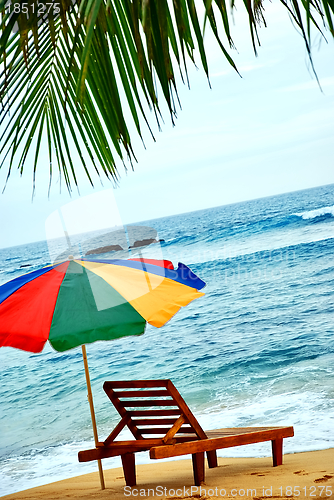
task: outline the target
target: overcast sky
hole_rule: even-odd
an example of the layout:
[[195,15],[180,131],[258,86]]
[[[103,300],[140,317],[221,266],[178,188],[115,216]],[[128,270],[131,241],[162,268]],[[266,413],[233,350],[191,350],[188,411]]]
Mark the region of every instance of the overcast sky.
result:
[[[238,51],[232,53],[242,78],[230,67],[214,43],[209,39],[208,48],[211,88],[202,69],[189,68],[191,91],[179,81],[178,89],[182,106],[173,128],[166,113],[162,132],[155,130],[156,143],[145,133],[146,150],[133,133],[134,148],[138,160],[134,171],[125,172],[121,164],[119,168],[121,177],[118,188],[110,192],[111,184],[105,179],[102,184],[96,179],[95,189],[90,188],[85,178],[81,176],[81,197],[97,195],[88,199],[97,217],[104,217],[107,196],[115,208],[116,220],[124,223],[135,222],[296,190],[334,183],[334,44],[328,33],[328,44],[317,35],[314,39],[313,54],[315,66],[322,88],[321,92],[312,73],[303,41],[292,25],[284,8],[278,2],[273,5],[268,4],[267,17],[268,27],[260,29],[261,46],[256,57],[253,53],[247,24],[238,13],[235,17],[234,36]],[[50,199],[47,192],[48,174],[40,163],[36,194],[32,203],[32,174],[28,167],[22,178],[15,173],[10,179],[4,193],[0,195],[1,218],[0,248],[46,239],[45,222],[54,211],[79,197],[75,191],[71,199],[64,187],[59,195],[59,184],[55,176]],[[0,187],[4,185],[6,174],[4,169],[0,174]]]

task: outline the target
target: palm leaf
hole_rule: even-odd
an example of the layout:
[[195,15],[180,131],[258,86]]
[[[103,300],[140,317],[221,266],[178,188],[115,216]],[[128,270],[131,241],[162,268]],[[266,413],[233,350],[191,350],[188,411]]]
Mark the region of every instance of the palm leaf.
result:
[[[78,184],[79,164],[93,185],[93,175],[103,175],[116,182],[119,176],[117,164],[136,161],[130,136],[135,132],[143,139],[143,124],[153,136],[152,117],[160,126],[161,110],[160,101],[165,102],[172,120],[175,116],[177,95],[176,70],[188,80],[187,64],[195,62],[196,52],[207,77],[209,73],[204,36],[204,29],[211,29],[218,44],[230,65],[237,71],[230,50],[234,47],[230,20],[235,4],[234,0],[228,6],[225,0],[77,0],[61,0],[53,3],[57,10],[49,10],[42,22],[34,8],[38,0],[28,0],[29,13],[13,13],[7,0],[0,0],[0,168],[7,168],[8,178],[15,167],[22,173],[29,162],[32,167],[34,185],[45,143],[49,160],[50,183],[55,171],[54,163],[68,190]],[[311,60],[312,26],[324,36],[327,29],[334,37],[334,0],[279,0],[302,34]],[[242,0],[247,13],[252,44],[255,52],[259,43],[257,28],[260,22],[265,22],[263,0]]]

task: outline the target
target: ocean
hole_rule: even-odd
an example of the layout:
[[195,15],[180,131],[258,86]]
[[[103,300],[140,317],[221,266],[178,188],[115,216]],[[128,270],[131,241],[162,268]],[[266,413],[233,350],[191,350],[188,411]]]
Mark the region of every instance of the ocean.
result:
[[[294,425],[295,437],[284,440],[284,453],[290,453],[334,447],[334,184],[302,191],[147,221],[137,225],[149,226],[162,241],[143,249],[144,256],[161,255],[175,264],[183,261],[206,283],[205,295],[181,310],[161,329],[148,325],[144,335],[87,345],[87,349],[99,436],[102,441],[119,420],[102,388],[104,380],[171,378],[204,428],[274,425]],[[65,478],[97,470],[96,462],[80,464],[77,459],[77,452],[94,446],[81,351],[81,347],[62,353],[55,352],[48,343],[41,354],[33,354],[10,348],[0,348],[0,496]],[[46,241],[0,250],[0,284],[51,262]],[[219,456],[271,456],[270,442],[218,451]],[[104,460],[104,468],[120,467],[120,457]],[[150,462],[148,454],[137,454],[137,463]]]

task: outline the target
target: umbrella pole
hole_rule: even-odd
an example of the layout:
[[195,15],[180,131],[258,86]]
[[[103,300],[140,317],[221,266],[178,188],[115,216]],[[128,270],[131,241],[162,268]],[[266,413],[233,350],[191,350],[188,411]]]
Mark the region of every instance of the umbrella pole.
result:
[[[85,345],[82,345],[82,352],[85,370],[86,381],[87,387],[88,395],[87,395],[90,407],[91,417],[92,422],[95,445],[97,448],[98,442],[98,437],[97,428],[94,409],[91,387],[87,357],[86,349]],[[102,491],[105,489],[105,485],[101,460],[99,458],[98,463],[98,467],[101,487]]]

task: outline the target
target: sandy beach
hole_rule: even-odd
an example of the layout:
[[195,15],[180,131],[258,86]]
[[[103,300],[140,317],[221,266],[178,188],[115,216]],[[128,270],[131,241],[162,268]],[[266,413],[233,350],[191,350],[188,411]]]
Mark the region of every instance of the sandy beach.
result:
[[137,466],[137,486],[130,488],[125,486],[122,468],[105,470],[106,490],[100,489],[98,472],[92,473],[52,483],[2,497],[7,500],[86,500],[137,498],[203,498],[234,498],[239,499],[246,498],[256,500],[267,498],[285,499],[298,498],[317,499],[334,498],[334,449],[284,455],[283,465],[273,468],[271,458],[219,458],[219,467],[212,469],[206,468],[205,484],[200,487],[193,486],[192,464],[190,459],[164,462],[159,461]]

